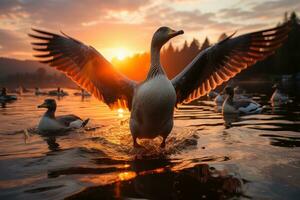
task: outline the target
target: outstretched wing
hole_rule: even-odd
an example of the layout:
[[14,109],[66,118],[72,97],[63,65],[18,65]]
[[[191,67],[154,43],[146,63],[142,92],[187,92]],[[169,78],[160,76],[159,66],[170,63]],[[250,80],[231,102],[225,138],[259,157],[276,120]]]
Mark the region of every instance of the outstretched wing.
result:
[[281,26],[274,28],[265,30],[242,35],[233,39],[232,35],[216,44],[199,53],[189,65],[180,73],[172,79],[172,83],[175,88],[177,95],[177,103],[186,103],[205,95],[211,91],[243,70],[261,60],[274,53],[275,50],[280,47],[287,38],[291,27],[289,21]]
[[64,73],[82,88],[88,91],[100,100],[107,104],[111,108],[121,107],[131,109],[131,104],[135,86],[136,86],[136,82],[130,80],[121,74],[99,53],[92,47],[86,45],[77,40],[66,35],[60,35],[39,30],[33,28],[34,34],[29,34],[29,36],[40,41],[32,43],[34,50],[43,54],[35,55],[41,63],[46,63],[60,71],[64,72]]

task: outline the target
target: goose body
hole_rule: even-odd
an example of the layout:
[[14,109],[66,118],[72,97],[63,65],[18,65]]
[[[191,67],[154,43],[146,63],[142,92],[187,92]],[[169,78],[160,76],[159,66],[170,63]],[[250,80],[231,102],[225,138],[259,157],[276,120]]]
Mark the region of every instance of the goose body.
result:
[[52,90],[48,92],[48,95],[51,96],[68,96],[68,93],[59,88],[56,89],[58,90]]
[[38,108],[47,108],[47,110],[42,117],[38,125],[38,131],[41,133],[45,133],[62,132],[73,129],[77,129],[83,127],[88,123],[89,119],[83,120],[79,117],[73,114],[60,116],[55,116],[56,107],[56,103],[54,99],[46,99],[42,105],[38,106]]
[[68,127],[64,125],[54,118],[52,118],[44,114],[40,120],[39,124],[38,125],[38,131],[41,132],[49,132],[64,131],[68,130]]
[[222,108],[222,112],[226,114],[239,114],[237,113],[244,114],[257,114],[261,113],[263,109],[261,105],[254,101],[248,100],[238,100],[234,101],[227,99],[226,99],[223,104]]
[[40,90],[40,88],[35,88],[35,94],[36,96],[43,95],[47,95],[48,93]]
[[0,97],[0,101],[1,103],[6,102],[14,101],[18,99],[17,98],[16,95],[8,95],[7,92],[6,88],[2,88],[1,90]]
[[238,99],[234,98],[234,92],[232,88],[231,87],[227,87],[226,89],[225,87],[225,93],[227,96],[223,104],[222,109],[223,114],[256,114],[261,113],[263,109],[261,105],[254,101],[250,99]]
[[223,104],[224,100],[225,99],[223,94],[219,94],[215,97],[214,101],[217,106],[221,106]]
[[[244,91],[239,89],[238,85],[237,87],[234,88],[234,99],[237,100],[250,100],[250,98],[246,96]],[[226,98],[224,94],[224,91],[222,92],[215,97],[214,101],[217,106],[222,106]]]
[[61,35],[35,29],[35,34],[28,35],[40,41],[32,43],[35,51],[43,53],[35,56],[39,58],[41,63],[46,63],[55,68],[63,72],[81,87],[92,94],[101,101],[107,104],[111,108],[127,108],[131,111],[130,122],[130,128],[134,146],[139,146],[137,142],[137,138],[153,138],[157,136],[162,136],[163,140],[160,147],[164,147],[166,139],[173,127],[173,118],[174,108],[177,104],[189,102],[207,94],[218,86],[232,78],[242,70],[265,58],[277,49],[285,39],[290,29],[290,22],[278,27],[246,34],[234,38],[233,34],[214,45],[202,51],[177,75],[173,79],[169,80],[165,73],[163,68],[160,63],[160,51],[163,45],[172,38],[185,32],[181,31],[175,31],[168,27],[160,27],[154,34],[152,38],[150,51],[151,61],[150,68],[146,79],[140,83],[129,79],[115,69],[110,62],[105,59],[102,55],[93,48],[65,34]]
[[15,95],[0,95],[0,102],[8,102],[17,100],[17,96]]
[[133,98],[132,110],[130,120],[130,128],[133,138],[154,138],[160,135],[164,138],[168,136],[172,129],[173,125],[173,116],[174,108],[176,101],[176,95],[175,90],[171,82],[165,75],[161,74],[161,75],[156,76],[151,79],[144,82],[138,87]]
[[90,94],[84,90],[81,90],[81,92],[75,92],[74,95],[76,96],[89,97],[92,95]]

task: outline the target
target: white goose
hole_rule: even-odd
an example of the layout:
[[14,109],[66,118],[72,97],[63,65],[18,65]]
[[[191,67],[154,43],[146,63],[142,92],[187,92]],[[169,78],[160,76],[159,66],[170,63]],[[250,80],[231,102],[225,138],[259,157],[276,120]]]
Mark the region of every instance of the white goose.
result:
[[38,131],[41,133],[52,133],[66,131],[73,129],[77,129],[83,127],[88,123],[89,119],[83,120],[79,117],[75,115],[72,114],[60,116],[55,116],[56,106],[57,108],[56,101],[53,99],[45,99],[43,104],[39,105],[38,108],[47,108],[47,110],[40,120],[38,127]]
[[289,22],[279,27],[242,35],[234,38],[232,35],[199,53],[189,65],[184,68],[184,70],[171,80],[168,79],[163,68],[160,63],[160,51],[162,47],[167,41],[176,36],[185,33],[182,31],[175,31],[167,27],[161,27],[154,33],[151,44],[151,60],[150,69],[146,78],[143,82],[139,83],[129,79],[120,73],[99,53],[93,48],[84,44],[79,41],[64,34],[60,35],[39,30],[33,29],[36,33],[28,35],[40,41],[34,43],[34,50],[45,53],[35,56],[41,59],[40,62],[47,63],[51,66],[63,72],[81,87],[89,92],[112,108],[121,107],[131,109],[130,126],[134,147],[139,146],[137,142],[137,138],[153,138],[158,136],[162,136],[161,148],[165,146],[166,139],[173,127],[173,117],[174,107],[178,104],[185,102],[189,102],[206,94],[234,76],[242,70],[265,58],[274,52],[287,37],[290,27]]
[[226,87],[225,90],[225,95],[227,96],[223,104],[222,109],[223,114],[257,114],[262,112],[263,108],[261,105],[251,99],[238,99],[234,98],[234,89],[231,87]]

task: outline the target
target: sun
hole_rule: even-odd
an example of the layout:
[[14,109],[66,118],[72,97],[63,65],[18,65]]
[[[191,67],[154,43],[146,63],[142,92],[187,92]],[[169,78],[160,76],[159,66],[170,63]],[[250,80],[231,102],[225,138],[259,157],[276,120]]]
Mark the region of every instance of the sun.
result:
[[130,53],[127,49],[123,48],[116,48],[114,54],[115,52],[115,57],[119,60],[123,60],[124,58],[129,56],[130,54]]
[[120,107],[117,111],[118,115],[118,117],[123,118],[124,114],[124,110],[121,108]]

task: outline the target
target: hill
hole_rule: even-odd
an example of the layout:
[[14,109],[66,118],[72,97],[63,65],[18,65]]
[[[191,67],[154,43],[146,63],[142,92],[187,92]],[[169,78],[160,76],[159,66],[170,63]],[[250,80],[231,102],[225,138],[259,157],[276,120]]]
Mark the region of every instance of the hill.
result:
[[6,76],[18,73],[21,74],[28,73],[32,73],[36,72],[39,68],[41,68],[45,69],[47,74],[59,73],[58,72],[58,71],[54,69],[49,67],[46,65],[33,60],[21,60],[10,58],[0,57],[0,78],[6,77]]

